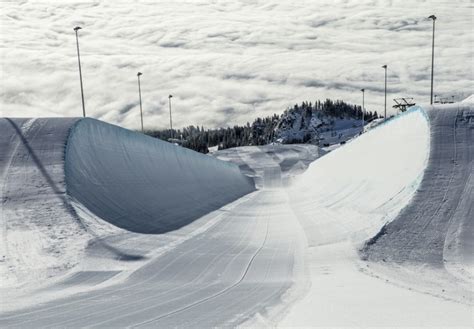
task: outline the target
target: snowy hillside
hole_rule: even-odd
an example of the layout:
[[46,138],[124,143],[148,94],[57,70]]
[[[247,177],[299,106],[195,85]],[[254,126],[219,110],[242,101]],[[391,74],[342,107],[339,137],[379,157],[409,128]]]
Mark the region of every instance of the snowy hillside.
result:
[[[474,107],[468,102],[449,105],[418,107],[384,122],[319,159],[319,148],[313,145],[268,145],[260,147],[242,147],[214,152],[216,157],[236,164],[231,164],[92,119],[0,119],[0,152],[2,241],[1,284],[0,327],[200,327],[389,327],[472,327],[472,272],[473,137]],[[257,185],[240,173],[254,178]]]
[[328,99],[324,103],[319,102],[313,106],[304,102],[301,106],[296,106],[286,110],[281,117],[275,130],[275,141],[285,144],[292,143],[311,143],[322,147],[346,141],[362,132],[366,121],[374,119],[377,116],[371,113],[366,115],[364,122],[362,120],[362,114],[361,109],[355,106],[339,102],[334,103]]

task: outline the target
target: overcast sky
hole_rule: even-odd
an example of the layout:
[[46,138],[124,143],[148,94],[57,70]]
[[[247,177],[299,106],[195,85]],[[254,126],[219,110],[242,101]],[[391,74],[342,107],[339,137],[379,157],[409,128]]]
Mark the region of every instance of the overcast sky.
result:
[[92,117],[133,129],[140,127],[136,73],[141,70],[145,128],[167,128],[169,123],[168,95],[173,94],[173,122],[176,127],[193,124],[210,128],[244,123],[260,116],[279,113],[296,102],[330,98],[356,103],[361,103],[361,88],[365,88],[367,109],[383,111],[383,64],[389,64],[389,108],[394,97],[410,96],[420,103],[429,101],[432,23],[425,17],[436,13],[435,94],[459,98],[472,94],[474,83],[474,24],[472,0],[441,1],[389,0],[301,0],[156,1],[1,1],[0,54],[0,110],[2,116],[82,116],[74,27],[81,25],[80,42],[87,115]]

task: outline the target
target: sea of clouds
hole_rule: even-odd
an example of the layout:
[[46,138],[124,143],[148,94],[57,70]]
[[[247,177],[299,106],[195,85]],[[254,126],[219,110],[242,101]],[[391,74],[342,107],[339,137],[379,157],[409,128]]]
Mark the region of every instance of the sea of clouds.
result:
[[88,116],[133,129],[140,127],[137,79],[136,72],[141,71],[142,90],[145,128],[167,128],[169,123],[168,95],[172,93],[174,127],[192,124],[210,128],[244,123],[258,116],[280,113],[289,106],[301,101],[331,98],[361,103],[361,88],[366,88],[366,108],[383,112],[383,64],[388,64],[389,108],[394,97],[408,96],[420,103],[429,102],[432,22],[426,17],[436,13],[435,94],[460,99],[473,93],[474,63],[473,5],[471,0],[311,0],[133,1],[116,0],[94,1],[2,1],[0,5],[2,15],[0,19],[0,116],[82,116],[74,27],[79,24],[83,29],[79,31],[86,106]]

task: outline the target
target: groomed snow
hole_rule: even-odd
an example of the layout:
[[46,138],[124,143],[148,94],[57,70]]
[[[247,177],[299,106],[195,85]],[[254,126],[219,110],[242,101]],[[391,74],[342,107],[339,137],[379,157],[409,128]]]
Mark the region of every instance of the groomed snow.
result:
[[[69,205],[64,184],[64,149],[69,130],[77,119],[42,118],[32,119],[0,118],[0,216],[2,235],[0,243],[0,286],[2,296],[10,296],[5,289],[15,288],[9,291],[17,294],[70,269],[78,263],[88,237],[83,227]],[[11,304],[14,298],[0,298],[0,302]]]
[[[239,198],[254,187],[236,166],[91,119],[82,120],[71,130],[66,157],[66,177],[62,170],[65,135],[70,125],[46,119],[39,122],[24,120],[0,121],[13,143],[2,146],[2,152],[9,160],[0,160],[2,179],[2,200],[9,219],[16,225],[22,218],[10,216],[16,207],[33,207],[30,212],[42,215],[35,225],[47,225],[40,229],[32,227],[22,237],[38,248],[43,240],[34,238],[38,231],[48,233],[48,225],[60,217],[61,223],[74,222],[80,228],[67,238],[50,235],[47,243],[84,259],[70,274],[53,280],[47,289],[13,299],[12,304],[24,301],[20,308],[2,309],[0,326],[88,326],[219,327],[223,326],[342,327],[472,327],[472,253],[472,216],[473,192],[472,141],[473,107],[465,103],[428,108],[417,107],[374,128],[307,166],[320,152],[313,147],[300,145],[248,147],[216,152],[216,156],[238,164],[243,172],[255,178],[260,189]],[[448,197],[438,205],[449,210],[449,225],[439,225],[442,215],[426,222],[407,258],[401,257],[405,252],[396,236],[408,237],[433,209],[429,202],[438,192]],[[418,257],[422,248],[430,248],[436,256],[442,250],[446,265],[436,267],[432,257]],[[171,220],[181,218],[179,206],[199,218],[188,218],[175,227]],[[44,181],[46,171],[61,188],[51,195],[51,181]],[[406,218],[406,209],[419,209],[416,218]],[[10,249],[7,256],[23,251],[36,256],[30,249]],[[67,249],[74,236],[82,248]],[[239,199],[220,207],[218,203],[231,196]],[[15,240],[17,236],[9,225],[4,232]],[[37,172],[38,160],[52,160]],[[23,185],[19,178],[26,180],[22,193],[11,193]],[[64,178],[73,201],[65,197]],[[440,245],[428,243],[441,237],[446,237]],[[367,240],[375,250],[367,249]],[[198,214],[208,208],[204,217]]]
[[323,152],[316,146],[309,144],[294,144],[290,145],[272,144],[274,145],[254,146],[246,146],[227,149],[217,151],[213,154],[216,158],[234,163],[238,165],[242,173],[254,179],[257,188],[280,187],[289,185],[294,178],[306,170],[309,164],[321,156]]
[[75,125],[69,137],[65,165],[67,189],[68,195],[83,205],[98,217],[126,230],[141,233],[162,233],[177,229],[208,213],[225,205],[254,190],[253,180],[242,175],[236,165],[229,163],[153,138],[93,119],[83,119]]
[[[385,275],[395,268],[386,264],[373,264],[360,261],[358,253],[364,242],[379,232],[383,225],[395,219],[401,210],[408,204],[419,187],[430,155],[430,137],[433,133],[430,128],[428,117],[424,109],[416,107],[402,115],[390,120],[313,163],[288,191],[292,206],[305,231],[307,240],[306,276],[311,286],[300,301],[294,305],[280,325],[284,327],[302,326],[307,327],[376,327],[387,326],[422,327],[472,326],[472,306],[467,303],[459,303],[419,292],[424,285],[421,278],[407,282],[400,270],[393,276]],[[439,276],[437,282],[441,285],[446,284]]]
[[392,219],[408,202],[418,186],[428,159],[429,149],[429,127],[425,112],[419,108],[411,111],[372,130],[343,147],[337,149],[313,163],[303,175],[299,177],[288,192],[293,203],[293,208],[301,220],[307,234],[309,247],[350,239],[356,242],[361,242],[373,236],[383,224]]
[[[154,257],[211,227],[214,217],[201,219],[198,226],[189,223],[224,206],[230,207],[229,203],[254,190],[253,181],[241,174],[237,166],[152,138],[95,120],[70,118],[12,119],[0,119],[0,183],[2,238],[0,245],[1,295],[1,311],[16,309],[33,304],[123,281],[133,271]],[[159,239],[147,235],[179,228],[187,224],[186,229],[179,233],[163,235]],[[113,216],[120,213],[120,219]]]
[[[473,301],[472,291],[474,259],[473,253],[474,223],[473,219],[474,189],[473,175],[474,171],[473,160],[474,149],[472,129],[474,125],[474,107],[465,102],[456,104],[436,105],[428,110],[430,124],[431,140],[429,161],[419,189],[410,203],[393,222],[385,226],[381,232],[368,242],[361,253],[362,257],[372,263],[390,263],[402,272],[404,279],[412,282],[419,281],[418,289],[471,305]],[[420,274],[423,280],[419,280]]]

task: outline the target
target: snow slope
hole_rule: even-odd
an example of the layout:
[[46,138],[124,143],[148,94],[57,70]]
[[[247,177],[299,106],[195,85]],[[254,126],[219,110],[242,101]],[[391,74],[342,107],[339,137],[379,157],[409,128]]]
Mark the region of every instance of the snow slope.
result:
[[[292,308],[280,326],[306,326],[375,327],[388,326],[431,327],[472,326],[472,278],[470,289],[460,276],[448,276],[437,258],[431,258],[450,247],[444,241],[453,241],[453,251],[463,249],[462,255],[467,257],[472,233],[472,163],[470,157],[473,141],[465,119],[460,119],[473,109],[459,105],[432,109],[416,107],[406,113],[386,122],[313,163],[289,190],[290,202],[305,231],[307,240],[307,278],[310,282],[308,293]],[[410,274],[410,269],[390,262],[393,258],[405,262],[412,260],[420,263],[417,269],[437,266],[439,270],[414,273]],[[358,252],[366,240],[383,235],[366,253],[366,257],[376,262],[361,261]],[[459,201],[457,208],[433,197],[440,194],[448,197],[455,202]],[[452,210],[431,220],[431,213],[444,206]],[[455,258],[464,271],[471,264],[467,258]],[[415,216],[405,217],[409,209],[417,209]],[[452,162],[454,149],[458,150],[458,159]],[[389,222],[386,238],[382,227]],[[458,131],[457,139],[453,138],[453,130]],[[443,170],[433,171],[434,166],[440,166]],[[446,224],[437,225],[442,218]],[[434,184],[427,183],[437,177]],[[458,211],[459,217],[453,216]]]
[[[105,258],[142,259],[159,243],[148,244],[143,240],[140,248],[130,240],[130,231],[150,234],[174,230],[254,190],[254,182],[241,174],[237,166],[148,137],[92,119],[69,119],[53,118],[31,119],[16,119],[2,118],[0,122],[0,175],[2,239],[0,245],[1,267],[1,288],[4,294],[21,292],[18,288],[25,290],[36,288],[43,283],[54,281],[79,264],[88,263],[84,253],[100,253],[104,263]],[[121,240],[108,236],[122,234]],[[136,254],[126,253],[131,247]],[[108,226],[104,219],[114,225]]]
[[[395,220],[384,227],[381,232],[368,242],[362,252],[363,258],[375,262],[389,262],[410,270],[415,277],[424,272],[427,276],[434,277],[433,271],[441,272],[446,280],[457,283],[444,288],[449,291],[442,295],[472,303],[472,286],[474,275],[474,160],[474,107],[464,103],[459,104],[436,106],[428,111],[431,131],[431,144],[429,161],[419,189],[409,206],[404,209]],[[432,280],[430,290],[440,293],[437,280]],[[449,278],[452,274],[456,280]]]
[[0,262],[1,288],[10,287],[19,288],[51,277],[67,270],[76,265],[80,258],[80,252],[85,246],[84,238],[86,233],[82,224],[70,205],[66,193],[64,170],[64,157],[65,143],[71,127],[77,119],[42,118],[38,119],[15,119],[1,118],[0,123],[0,216],[2,235],[0,243]]
[[273,144],[272,145],[256,146],[246,146],[227,149],[216,151],[212,155],[222,160],[231,162],[238,165],[242,173],[254,179],[255,183],[258,188],[269,187],[279,187],[289,185],[293,178],[305,171],[309,164],[321,156],[323,152],[316,146],[309,144],[293,144],[289,145]]
[[[310,165],[309,169],[303,174],[289,190],[290,196],[293,200],[295,210],[301,219],[307,233],[310,246],[322,245],[328,241],[332,243],[352,237],[358,241],[363,241],[373,236],[385,222],[393,218],[410,199],[419,184],[427,161],[429,148],[429,127],[423,110],[417,109],[366,133],[345,146],[335,150]],[[317,217],[317,222],[312,220]]]
[[474,94],[472,94],[472,95],[463,100],[462,103],[465,103],[474,104]]
[[[154,166],[165,166],[158,172],[176,175],[176,165],[187,166],[193,173],[176,179],[197,180],[188,187],[207,194],[194,168],[198,168],[202,157],[218,161],[202,154],[193,161],[185,154],[164,159],[157,156],[163,145],[147,145],[146,151],[139,145],[155,142],[127,131],[92,120],[82,120],[74,126],[66,156],[66,178],[61,168],[65,162],[58,150],[64,150],[64,137],[58,141],[59,148],[54,152],[45,144],[34,148],[38,154],[52,152],[56,165],[55,179],[60,185],[72,178],[73,209],[62,215],[66,220],[79,218],[87,234],[101,233],[78,240],[86,243],[84,257],[81,268],[60,279],[47,288],[53,298],[45,299],[39,291],[32,292],[30,303],[7,312],[2,308],[0,323],[1,327],[81,327],[85,326],[108,327],[179,327],[274,326],[277,321],[282,327],[380,327],[389,326],[418,327],[472,327],[472,260],[470,251],[472,240],[472,106],[465,103],[431,108],[417,107],[382,124],[317,160],[287,188],[281,178],[304,171],[308,160],[315,156],[311,149],[295,145],[231,149],[217,156],[238,163],[243,171],[256,177],[260,190],[250,193],[175,230],[158,234],[140,233],[140,206],[149,211],[160,211],[158,205],[139,203],[162,182],[151,174]],[[36,158],[27,146],[56,135],[55,128],[29,135],[25,144],[14,126],[5,120],[6,136],[16,143],[1,146],[9,160],[1,160],[3,189],[2,202],[15,209],[14,201],[35,191],[47,191],[36,165]],[[13,194],[8,176],[33,181],[21,194]],[[164,216],[153,223],[142,223],[151,231],[170,228]],[[129,172],[129,154],[146,159],[136,172]],[[178,194],[193,213],[200,211],[197,200]],[[435,203],[448,217],[439,216],[430,201],[440,193],[447,199]],[[417,205],[424,208],[408,221],[404,214]],[[22,136],[29,132],[31,121],[18,121]],[[226,166],[239,182],[243,179],[236,166]],[[97,202],[108,223],[87,208],[94,209]],[[113,215],[117,210],[130,217],[126,223]],[[126,176],[148,174],[150,182]],[[396,239],[405,239],[415,231],[410,242],[400,245]],[[47,213],[37,202],[31,212]],[[33,196],[38,199],[54,200],[46,193]],[[74,121],[59,130],[63,137]],[[17,255],[21,249],[9,249],[8,255]],[[21,206],[28,208],[31,200],[26,198]],[[55,203],[46,203],[47,207],[62,209]],[[46,216],[41,219],[46,223],[57,219]],[[218,176],[209,174],[211,186]],[[128,226],[133,232],[109,224]],[[108,194],[121,201],[106,200]],[[202,200],[202,207],[215,200]],[[91,189],[95,196],[83,195]],[[369,240],[369,247],[361,250]]]
[[238,167],[172,144],[92,119],[85,119],[78,122],[74,127],[69,138],[66,156],[66,179],[68,194],[99,217],[114,225],[133,232],[144,233],[161,233],[177,229],[210,212],[254,190],[254,184],[252,180],[240,174]]
[[[105,327],[135,326],[140,327],[220,327],[235,326],[256,314],[275,315],[291,301],[285,294],[297,279],[302,260],[302,234],[294,214],[288,204],[288,197],[283,189],[262,189],[238,199],[174,231],[158,234],[141,234],[119,229],[102,228],[99,219],[79,203],[74,204],[75,209],[88,228],[101,232],[111,231],[108,236],[103,234],[89,243],[79,270],[47,287],[47,296],[41,291],[34,291],[24,305],[16,309],[2,310],[0,317],[0,327],[82,327],[86,326]],[[94,159],[90,159],[90,166],[102,165],[108,151],[89,144],[88,152],[95,147],[103,151]],[[291,163],[299,163],[295,157],[299,154],[314,157],[310,152],[291,152],[286,146],[280,156],[287,155]],[[110,133],[99,123],[87,119],[85,132],[97,135],[88,128],[102,130],[102,135]],[[111,260],[109,248],[131,255],[141,255],[140,259],[117,257]],[[232,168],[226,175],[242,177],[235,165],[225,164],[224,168]],[[260,158],[246,158],[248,167],[257,167]],[[111,145],[106,147],[114,150],[115,143],[135,139],[128,137],[114,141],[108,140]],[[280,180],[281,176],[270,171],[267,175],[267,181]],[[71,149],[76,132],[72,133],[68,153]],[[208,158],[209,163],[222,162],[207,156],[199,155]],[[107,183],[106,177],[92,177]],[[126,268],[127,263],[138,264],[133,268]],[[161,172],[173,174],[172,168]],[[79,124],[73,129],[82,129]],[[134,149],[120,154],[129,154]]]

